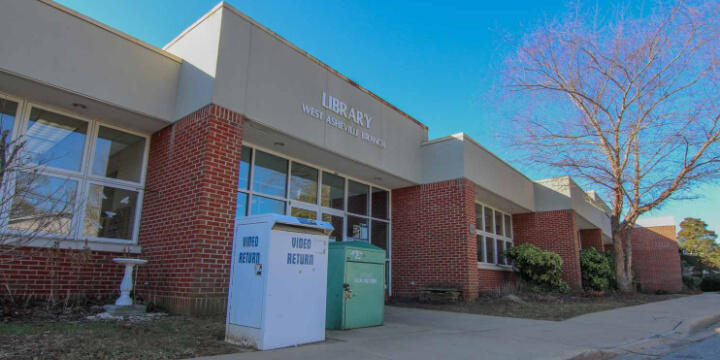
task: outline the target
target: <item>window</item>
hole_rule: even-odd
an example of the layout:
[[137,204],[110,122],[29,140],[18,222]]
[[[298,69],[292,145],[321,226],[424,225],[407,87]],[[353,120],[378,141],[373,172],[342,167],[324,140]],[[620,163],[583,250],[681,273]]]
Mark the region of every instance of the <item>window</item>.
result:
[[368,200],[369,186],[364,184],[359,183],[351,180],[348,185],[348,212],[360,215],[368,215]]
[[323,172],[322,198],[321,202],[321,206],[335,209],[344,210],[345,180],[344,178],[327,172]]
[[4,230],[12,232],[29,232],[61,236],[65,238],[82,240],[89,239],[96,241],[136,242],[140,210],[143,194],[144,172],[148,141],[147,137],[109,126],[94,120],[83,119],[35,105],[24,107],[19,103],[0,98],[0,129],[8,134],[15,128],[13,138],[24,140],[23,155],[34,164],[31,171],[22,171],[8,175],[5,187],[13,195],[8,214],[1,214]]
[[137,206],[138,192],[114,187],[97,184],[91,184],[88,193],[83,230],[83,235],[89,237],[112,238],[130,240],[132,239],[135,220],[135,213]]
[[371,213],[372,217],[382,219],[388,219],[388,208],[389,192],[385,190],[380,189],[373,187],[372,190],[372,211]]
[[385,189],[341,176],[315,167],[247,146],[241,148],[241,158],[238,175],[238,193],[236,201],[236,217],[273,213],[283,214],[310,219],[317,219],[331,223],[334,229],[330,236],[333,241],[353,240],[369,242],[388,250],[388,257],[390,248],[390,192]]
[[238,185],[239,189],[243,189],[248,190],[250,183],[250,170],[252,153],[252,149],[243,146],[241,149],[241,159],[239,173],[239,180]]
[[39,232],[64,235],[71,235],[72,223],[75,214],[75,207],[78,185],[78,181],[64,178],[34,173],[22,172],[15,177],[15,195],[12,199],[12,205],[6,229],[24,232]]
[[285,197],[287,177],[288,160],[260,151],[255,151],[255,160],[253,170],[253,191],[264,194],[281,197]]
[[484,227],[482,227],[486,233],[493,233],[493,210],[487,207],[483,207],[484,211]]
[[511,248],[513,244],[512,231],[512,223],[510,215],[489,207],[482,204],[476,204],[475,207],[477,254],[477,262],[482,263],[501,265],[510,265],[504,255],[504,251]]
[[480,262],[486,262],[484,254],[485,254],[485,249],[484,240],[482,235],[476,235],[477,249],[477,261]]
[[18,104],[15,102],[2,98],[0,98],[0,134],[4,133],[9,137],[12,133],[14,125]]
[[145,146],[145,138],[103,126],[100,126],[95,144],[95,152],[92,167],[93,175],[135,182],[139,182],[141,178],[144,152]]
[[87,122],[37,108],[32,108],[25,134],[26,144],[24,148],[29,154],[33,162],[43,166],[79,172],[82,164],[88,126]]
[[317,202],[318,183],[318,170],[314,168],[301,164],[293,162],[292,165],[290,187],[290,200],[297,200],[314,204]]

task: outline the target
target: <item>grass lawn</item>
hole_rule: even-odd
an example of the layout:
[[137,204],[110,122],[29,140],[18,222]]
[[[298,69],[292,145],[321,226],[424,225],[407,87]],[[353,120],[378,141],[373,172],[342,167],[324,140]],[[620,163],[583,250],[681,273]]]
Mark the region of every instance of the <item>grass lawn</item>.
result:
[[224,319],[218,317],[201,319],[182,316],[170,316],[143,322],[105,321],[23,321],[0,322],[0,359],[165,359],[176,359],[241,352],[249,350],[224,343]]
[[494,296],[481,296],[475,301],[469,303],[447,304],[434,304],[414,302],[393,302],[393,305],[437,310],[510,317],[559,321],[584,314],[589,313],[677,298],[686,295],[674,294],[665,295],[643,294],[612,294],[604,296],[589,296],[572,294],[560,295],[532,294],[520,294],[516,295],[526,303],[515,302],[506,297]]

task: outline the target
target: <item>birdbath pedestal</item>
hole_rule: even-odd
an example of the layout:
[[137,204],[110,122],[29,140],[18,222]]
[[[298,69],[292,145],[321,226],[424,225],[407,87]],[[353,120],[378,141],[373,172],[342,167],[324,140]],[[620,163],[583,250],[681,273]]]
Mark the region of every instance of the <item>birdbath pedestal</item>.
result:
[[140,315],[146,313],[146,306],[144,305],[133,304],[130,294],[133,289],[133,274],[135,266],[146,264],[147,260],[131,258],[113,258],[113,261],[120,264],[125,265],[124,275],[120,285],[121,294],[113,305],[105,305],[104,309],[112,315],[117,316]]

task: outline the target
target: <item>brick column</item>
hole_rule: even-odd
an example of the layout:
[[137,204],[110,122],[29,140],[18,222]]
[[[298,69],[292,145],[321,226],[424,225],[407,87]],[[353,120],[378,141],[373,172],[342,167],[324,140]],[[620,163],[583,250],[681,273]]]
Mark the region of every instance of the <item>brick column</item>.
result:
[[474,209],[474,184],[465,178],[392,190],[392,288],[393,296],[402,297],[416,297],[420,288],[428,286],[439,286],[454,287],[462,290],[464,300],[472,300],[478,296],[478,283],[475,234],[470,233],[475,224]]
[[150,261],[139,269],[138,292],[148,300],[176,312],[199,314],[225,312],[239,169],[241,153],[243,119],[241,115],[211,104],[152,135],[139,240],[142,249],[142,257]]
[[530,243],[542,248],[559,254],[563,261],[563,278],[574,291],[582,290],[579,254],[579,244],[577,236],[577,229],[575,215],[572,210],[553,211],[519,214],[513,215],[513,229],[515,246],[525,243]]
[[580,238],[583,249],[592,247],[602,252],[604,251],[604,248],[602,236],[602,229],[585,229],[580,231]]
[[641,291],[653,291],[662,290],[670,292],[679,292],[683,288],[681,263],[674,224],[669,226],[642,227],[634,228],[631,235],[632,255],[632,267],[634,275],[634,281],[639,287]]

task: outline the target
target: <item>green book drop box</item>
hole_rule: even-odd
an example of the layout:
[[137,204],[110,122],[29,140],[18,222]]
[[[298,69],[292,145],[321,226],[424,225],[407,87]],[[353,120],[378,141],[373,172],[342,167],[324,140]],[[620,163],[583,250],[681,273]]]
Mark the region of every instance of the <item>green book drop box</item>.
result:
[[326,324],[326,329],[349,329],[382,325],[384,320],[385,268],[386,255],[385,250],[367,243],[358,241],[334,242],[329,243]]

